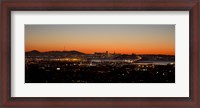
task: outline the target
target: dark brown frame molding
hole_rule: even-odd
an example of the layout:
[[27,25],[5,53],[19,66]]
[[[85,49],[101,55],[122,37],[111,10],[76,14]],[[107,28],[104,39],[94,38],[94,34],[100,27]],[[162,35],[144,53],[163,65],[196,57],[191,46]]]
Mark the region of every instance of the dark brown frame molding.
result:
[[[60,107],[69,107],[71,108],[78,107],[76,108],[89,107],[101,108],[106,107],[118,107],[122,108],[126,107],[135,108],[194,108],[200,108],[200,85],[199,60],[199,34],[200,33],[199,26],[199,10],[200,5],[199,0],[4,0],[2,1],[0,0],[1,5],[0,24],[0,74],[0,107],[7,108],[20,108],[22,107],[27,108],[27,107],[31,108],[35,107],[39,108]],[[78,98],[72,97],[64,98],[58,97],[50,98],[38,97],[34,98],[28,97],[21,97],[19,98],[15,97],[11,97],[11,39],[11,11],[20,11],[18,10],[25,11],[64,11],[62,10],[69,11],[109,11],[149,11],[189,11],[190,13],[190,40],[189,38],[190,47],[190,97],[186,98],[165,98],[167,97],[158,98],[154,97],[138,98],[116,97],[118,98],[110,97],[109,98],[103,97],[100,98],[96,97],[84,97]]]

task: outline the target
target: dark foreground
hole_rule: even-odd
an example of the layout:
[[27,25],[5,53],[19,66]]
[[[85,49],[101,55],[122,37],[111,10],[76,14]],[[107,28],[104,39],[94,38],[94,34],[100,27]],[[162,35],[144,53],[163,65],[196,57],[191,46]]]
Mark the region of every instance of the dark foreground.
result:
[[39,61],[41,62],[28,63],[25,67],[25,82],[28,83],[175,83],[175,68],[174,64],[160,65],[149,64],[147,65],[140,64],[120,63],[100,63],[93,65],[95,64],[82,64],[78,62],[54,61]]

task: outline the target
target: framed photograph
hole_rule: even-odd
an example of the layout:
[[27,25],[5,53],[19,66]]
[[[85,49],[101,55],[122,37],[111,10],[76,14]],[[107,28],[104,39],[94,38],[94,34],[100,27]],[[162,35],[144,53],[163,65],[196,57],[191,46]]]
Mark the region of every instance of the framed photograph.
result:
[[0,53],[0,59],[1,63],[0,70],[1,76],[0,85],[0,107],[37,107],[43,108],[56,107],[118,107],[122,108],[126,107],[143,108],[167,107],[176,108],[196,108],[200,107],[199,99],[200,85],[199,67],[199,0],[170,0],[166,1],[160,0],[83,0],[6,0],[0,2],[1,6]]

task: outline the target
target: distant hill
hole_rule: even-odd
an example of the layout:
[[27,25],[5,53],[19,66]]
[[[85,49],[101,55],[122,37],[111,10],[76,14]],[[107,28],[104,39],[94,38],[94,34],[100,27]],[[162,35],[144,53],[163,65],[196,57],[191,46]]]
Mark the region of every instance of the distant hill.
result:
[[36,50],[33,50],[28,52],[24,53],[27,55],[40,55],[41,53],[40,52]]
[[86,55],[84,53],[77,51],[74,50],[70,51],[54,51],[40,52],[36,50],[31,50],[33,51],[25,52],[26,57],[27,56],[63,56],[78,55]]

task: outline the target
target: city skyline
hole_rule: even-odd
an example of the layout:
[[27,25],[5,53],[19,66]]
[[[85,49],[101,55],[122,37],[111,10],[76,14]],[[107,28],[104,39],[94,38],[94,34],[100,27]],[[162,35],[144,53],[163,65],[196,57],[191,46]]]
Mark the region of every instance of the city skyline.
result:
[[78,25],[72,24],[74,25],[25,25],[25,50],[26,52],[30,51],[35,50],[42,52],[53,51],[69,51],[74,50],[88,54],[92,54],[95,52],[103,52],[107,51],[111,53],[130,54],[134,53],[137,54],[156,54],[175,55],[175,25],[124,25],[118,24],[114,25],[108,24],[110,25],[101,24],[103,25],[88,25],[84,24],[82,25]]

